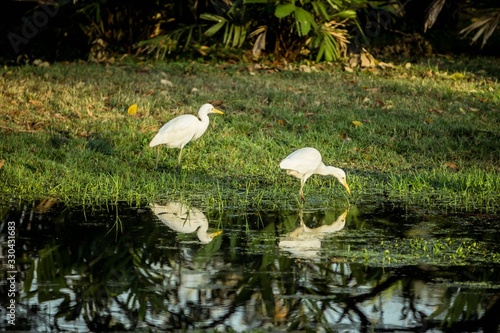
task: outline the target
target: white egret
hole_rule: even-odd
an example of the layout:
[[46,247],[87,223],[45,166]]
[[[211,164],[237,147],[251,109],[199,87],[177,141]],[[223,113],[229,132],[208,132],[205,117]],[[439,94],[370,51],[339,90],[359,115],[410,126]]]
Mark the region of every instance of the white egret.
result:
[[211,242],[213,238],[221,234],[223,231],[219,231],[212,233],[208,233],[209,222],[207,218],[202,211],[194,207],[191,207],[186,204],[179,202],[173,201],[165,204],[166,205],[152,204],[151,207],[152,211],[160,220],[163,223],[176,232],[185,233],[192,233],[196,232],[201,243],[206,244]]
[[321,155],[317,149],[309,147],[296,150],[281,161],[280,166],[281,169],[285,169],[289,175],[299,178],[301,182],[299,193],[300,198],[303,202],[305,199],[303,192],[303,187],[307,179],[314,174],[325,175],[332,175],[344,186],[349,194],[351,193],[346,180],[346,174],[342,169],[331,166],[327,166],[323,163]]
[[[183,147],[188,143],[201,137],[207,129],[209,124],[209,119],[208,114],[212,113],[223,114],[223,112],[217,109],[209,103],[202,105],[198,112],[198,117],[188,114],[179,116],[171,120],[162,126],[156,135],[148,145],[152,147],[163,144],[170,148],[181,148],[178,157],[178,166],[180,169],[181,158]],[[158,148],[158,155],[159,153],[159,146]]]

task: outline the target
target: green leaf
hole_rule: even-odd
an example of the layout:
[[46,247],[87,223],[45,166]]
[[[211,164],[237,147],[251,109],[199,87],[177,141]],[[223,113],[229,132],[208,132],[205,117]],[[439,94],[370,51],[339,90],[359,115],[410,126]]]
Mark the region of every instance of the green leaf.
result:
[[295,15],[296,23],[298,24],[299,28],[299,35],[302,36],[306,36],[309,32],[311,30],[311,26],[317,27],[316,23],[311,13],[299,7],[296,7],[295,11]]
[[322,32],[319,38],[319,50],[316,59],[319,62],[322,58],[326,61],[333,61],[339,58],[340,56],[337,44],[335,38],[326,32]]
[[235,25],[234,28],[234,34],[232,44],[233,47],[237,47],[238,46],[241,34],[241,26]]
[[220,22],[214,25],[205,31],[205,35],[209,36],[213,36],[216,33],[223,27],[226,22],[224,21],[222,22]]
[[234,25],[230,24],[226,25],[223,41],[223,43],[227,46],[229,43],[230,39],[234,32]]
[[291,3],[286,3],[288,4],[281,4],[277,6],[276,7],[275,12],[275,16],[280,19],[290,15],[291,13],[295,11],[296,6],[295,5]]
[[200,14],[200,18],[211,21],[213,21],[218,22],[205,31],[205,35],[209,36],[213,36],[215,34],[224,26],[227,21],[225,18],[220,16],[211,14]]
[[331,0],[327,0],[327,1],[330,6],[331,7],[336,10],[339,11],[339,8],[341,4],[340,4],[336,1]]
[[225,21],[227,20],[224,17],[208,13],[204,13],[200,15],[200,18],[206,20],[218,22]]
[[333,15],[333,17],[337,17],[345,19],[356,19],[357,17],[356,11],[352,10],[346,10],[342,11]]
[[329,15],[327,10],[326,9],[324,3],[319,1],[314,1],[316,2],[312,2],[313,7],[316,14],[322,16],[325,20],[329,20],[330,19],[330,15]]

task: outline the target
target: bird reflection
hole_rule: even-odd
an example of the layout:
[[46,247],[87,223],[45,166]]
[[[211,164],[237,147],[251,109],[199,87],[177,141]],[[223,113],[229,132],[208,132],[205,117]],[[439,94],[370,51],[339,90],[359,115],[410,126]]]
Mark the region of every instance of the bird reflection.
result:
[[165,224],[173,230],[182,233],[192,233],[196,232],[201,243],[206,244],[211,242],[213,238],[221,234],[223,231],[219,231],[212,233],[208,233],[208,220],[202,211],[196,208],[180,202],[176,202],[169,202],[164,205],[155,204],[151,204],[151,208],[154,214],[159,218],[161,222]]
[[305,225],[303,218],[303,213],[302,208],[299,212],[300,226],[294,230],[288,233],[280,240],[279,245],[280,248],[298,257],[307,258],[315,257],[321,247],[321,240],[331,233],[337,232],[343,229],[346,223],[346,219],[349,209],[347,208],[332,224],[320,226],[316,228],[310,228]]

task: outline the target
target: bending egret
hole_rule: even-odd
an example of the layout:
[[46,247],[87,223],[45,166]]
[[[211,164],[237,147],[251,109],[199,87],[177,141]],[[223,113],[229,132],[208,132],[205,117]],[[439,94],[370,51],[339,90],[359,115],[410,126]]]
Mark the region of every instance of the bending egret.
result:
[[[201,137],[207,129],[209,124],[209,119],[208,114],[212,113],[223,114],[222,111],[215,109],[213,105],[207,103],[207,104],[202,105],[198,112],[198,117],[191,115],[181,115],[171,120],[161,127],[156,135],[149,144],[150,148],[164,143],[168,148],[180,148],[178,159],[178,167],[180,168],[181,157],[183,148],[186,144]],[[157,163],[158,161],[158,154],[157,156]]]
[[304,258],[316,258],[321,246],[321,241],[329,235],[341,230],[345,227],[347,215],[350,208],[347,208],[342,214],[337,217],[336,221],[328,225],[326,224],[320,226],[316,228],[310,228],[305,225],[303,218],[303,210],[299,211],[300,226],[294,230],[288,233],[280,240],[279,245],[280,248],[293,254],[294,256]]
[[214,238],[222,233],[222,231],[218,231],[213,233],[208,233],[208,229],[209,225],[207,217],[203,213],[202,211],[194,207],[190,207],[184,203],[173,201],[165,204],[167,205],[151,204],[151,208],[153,212],[160,220],[163,223],[176,232],[185,233],[192,233],[196,232],[201,243],[206,244],[210,243]]
[[286,170],[288,174],[301,180],[301,184],[299,192],[300,199],[304,202],[305,198],[303,192],[303,187],[307,179],[314,174],[325,175],[332,175],[344,186],[349,194],[351,193],[348,185],[346,181],[346,174],[342,169],[331,166],[327,166],[323,163],[321,155],[317,149],[309,147],[305,147],[295,151],[282,160],[279,167]]

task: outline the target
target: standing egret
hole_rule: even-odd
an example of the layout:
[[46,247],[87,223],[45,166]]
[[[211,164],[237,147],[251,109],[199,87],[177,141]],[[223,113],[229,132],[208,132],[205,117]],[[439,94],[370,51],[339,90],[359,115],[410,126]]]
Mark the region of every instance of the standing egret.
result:
[[344,186],[349,194],[351,193],[348,185],[346,181],[346,174],[342,169],[331,166],[327,166],[323,163],[321,155],[317,149],[309,147],[296,150],[281,161],[280,166],[281,169],[285,169],[289,175],[293,176],[301,180],[301,184],[299,194],[301,201],[306,201],[303,192],[303,187],[307,179],[314,174],[325,175],[332,175]]
[[[156,135],[148,145],[152,147],[163,144],[170,148],[181,148],[178,157],[178,168],[180,168],[181,157],[183,148],[186,144],[201,137],[207,129],[209,124],[209,120],[208,113],[224,114],[222,111],[215,109],[213,105],[207,103],[207,104],[202,105],[198,112],[198,117],[191,115],[182,115],[174,118],[161,127]],[[157,162],[158,162],[159,148],[158,146]]]

